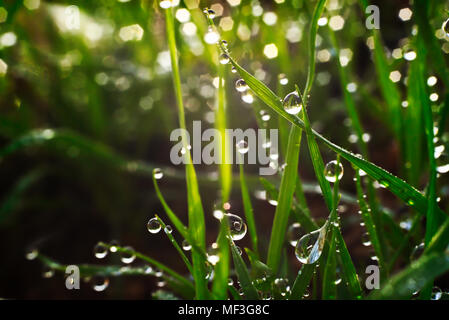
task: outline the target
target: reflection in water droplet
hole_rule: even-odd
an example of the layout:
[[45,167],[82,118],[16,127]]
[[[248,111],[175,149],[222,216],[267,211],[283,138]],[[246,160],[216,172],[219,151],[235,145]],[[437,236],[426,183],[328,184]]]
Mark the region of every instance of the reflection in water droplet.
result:
[[326,235],[327,229],[327,221],[321,228],[305,235],[302,238],[298,240],[295,250],[295,254],[297,258],[301,263],[306,264],[312,264],[316,262],[320,257],[322,253],[325,242]]
[[150,233],[154,234],[158,233],[161,229],[161,225],[157,218],[155,217],[149,220],[147,224],[147,229]]
[[324,173],[326,180],[333,183],[342,178],[344,171],[342,164],[337,162],[338,161],[334,160],[326,164],[324,171]]
[[228,218],[229,229],[230,227],[230,233],[232,240],[237,241],[243,239],[247,232],[247,227],[244,221],[239,216],[232,214],[228,213],[224,215]]
[[167,234],[171,234],[173,231],[172,227],[170,225],[166,225],[164,229],[164,232]]
[[300,97],[296,91],[294,91],[286,95],[283,101],[283,107],[286,112],[290,114],[296,115],[297,114],[301,111],[303,105]]
[[220,55],[219,60],[220,64],[224,64],[222,65],[228,64],[230,60],[229,56],[225,53],[224,53]]

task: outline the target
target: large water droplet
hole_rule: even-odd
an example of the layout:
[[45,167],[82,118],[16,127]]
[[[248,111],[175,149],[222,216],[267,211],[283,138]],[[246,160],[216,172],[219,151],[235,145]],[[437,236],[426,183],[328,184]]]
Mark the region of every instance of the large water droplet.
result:
[[150,233],[154,234],[158,233],[161,229],[161,225],[157,218],[155,217],[149,220],[147,224],[147,228]]
[[239,92],[246,92],[244,91],[248,90],[248,86],[244,80],[242,79],[240,79],[236,81],[235,86],[236,90]]
[[312,264],[316,262],[320,257],[322,253],[325,242],[326,235],[327,229],[327,221],[321,228],[305,235],[298,241],[295,250],[295,254],[297,258],[301,263],[306,264]]
[[289,226],[287,233],[288,240],[291,246],[296,247],[298,240],[306,233],[304,228],[300,225],[302,224],[296,222]]
[[283,107],[284,109],[287,113],[295,115],[299,113],[303,107],[302,102],[300,97],[296,91],[294,91],[286,95],[283,101]]
[[326,164],[324,171],[324,173],[326,180],[333,183],[342,178],[344,172],[342,164],[337,162],[338,161],[334,160]]
[[132,263],[135,259],[136,257],[133,252],[134,250],[132,247],[129,246],[122,248],[128,252],[121,252],[121,261],[126,264],[128,264]]
[[153,177],[158,180],[162,178],[163,177],[163,173],[161,169],[159,168],[155,168],[153,171]]
[[240,240],[246,235],[247,231],[247,227],[243,220],[239,216],[232,214],[228,213],[224,215],[228,218],[229,227],[230,229],[230,233],[232,240],[236,241]]
[[94,248],[94,254],[96,258],[101,259],[105,258],[108,252],[108,250],[107,246],[102,243],[97,243]]

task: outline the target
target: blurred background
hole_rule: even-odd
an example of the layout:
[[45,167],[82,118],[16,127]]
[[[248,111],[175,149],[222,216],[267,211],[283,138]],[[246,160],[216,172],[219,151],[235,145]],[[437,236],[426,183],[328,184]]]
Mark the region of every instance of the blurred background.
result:
[[[179,126],[172,82],[170,59],[166,42],[164,13],[156,0],[111,0],[81,1],[5,0],[0,4],[0,298],[49,299],[149,299],[158,287],[154,277],[130,277],[112,278],[106,291],[96,292],[89,283],[82,283],[80,290],[66,290],[62,273],[49,278],[42,277],[43,267],[38,260],[25,260],[25,254],[30,247],[64,264],[120,264],[120,258],[112,254],[102,261],[94,258],[93,249],[97,242],[116,240],[156,259],[182,273],[187,272],[164,233],[153,235],[146,230],[147,219],[157,214],[168,221],[154,192],[151,176],[152,169],[159,166],[165,173],[159,185],[166,200],[183,221],[187,221],[186,193],[183,167],[171,165],[169,133]],[[216,103],[217,49],[203,40],[208,27],[202,11],[207,6],[216,12],[214,21],[237,61],[281,96],[305,84],[307,65],[307,32],[314,2],[305,0],[279,1],[238,0],[218,1],[185,0],[174,7],[187,126],[191,127],[193,120],[202,120],[203,130],[214,125],[214,110]],[[365,14],[356,0],[329,0],[318,34],[316,79],[308,105],[309,115],[315,129],[339,145],[358,153],[357,137],[351,130],[338,74],[338,63],[347,68],[350,77],[347,89],[353,96],[365,130],[364,139],[368,146],[371,161],[413,183],[419,190],[425,186],[426,175],[410,176],[401,159],[399,141],[395,138],[384,111],[385,103],[381,95],[372,58],[372,39],[365,26]],[[399,86],[402,101],[406,99],[407,60],[404,55],[414,28],[413,13],[409,1],[386,1],[371,1],[380,7],[380,32],[394,73],[389,78]],[[277,128],[277,118],[257,99],[251,104],[246,104],[232,86],[238,78],[229,68],[227,90],[228,128],[258,128],[257,115],[261,110],[270,115],[270,120],[263,123],[266,128]],[[363,233],[355,204],[347,201],[341,207],[343,233],[355,264],[362,274],[373,253],[371,247],[362,245]],[[208,245],[216,239],[218,224],[212,215],[213,206],[220,198],[217,166],[197,165],[206,217]],[[262,252],[266,252],[275,207],[257,196],[263,188],[258,181],[258,165],[246,165],[257,225],[261,239]],[[328,213],[321,197],[315,190],[316,181],[305,144],[300,155],[300,174],[304,181],[307,198],[313,217],[327,217]],[[402,228],[409,228],[411,212],[384,189],[378,189],[382,202]],[[449,54],[449,46],[441,32],[441,25],[447,18],[448,2],[435,1],[432,24],[444,52]],[[442,103],[442,85],[435,74],[428,74],[432,105],[437,109]],[[355,194],[352,168],[344,162],[346,170],[340,188],[351,196]],[[243,215],[240,190],[234,181],[230,203],[232,213]],[[448,188],[443,175],[440,180],[440,207],[446,209]],[[341,48],[339,57],[332,47],[327,28],[334,30]],[[300,267],[290,246],[287,253],[294,273]],[[324,161],[333,160],[336,156],[322,147]],[[246,236],[239,244],[242,248],[250,242]],[[279,183],[279,176],[272,176],[273,182]],[[424,163],[418,172],[425,172]]]

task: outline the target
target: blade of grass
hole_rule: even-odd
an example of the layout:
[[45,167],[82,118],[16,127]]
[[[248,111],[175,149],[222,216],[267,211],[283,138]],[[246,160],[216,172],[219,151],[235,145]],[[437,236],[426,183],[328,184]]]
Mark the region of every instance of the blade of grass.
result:
[[[298,171],[299,154],[302,131],[300,127],[292,126],[287,144],[286,163],[286,167],[283,174],[279,191],[278,206],[277,204],[270,240],[267,261],[268,266],[276,273],[277,273],[281,255],[281,249],[284,243],[285,236],[293,195],[295,190]],[[307,96],[311,89],[315,70],[315,44],[317,29],[317,22],[323,11],[326,0],[319,0],[316,5],[310,25],[309,38],[309,65],[305,92],[306,100],[302,100],[305,109],[307,102]]]
[[249,272],[246,265],[238,251],[235,245],[230,238],[229,241],[231,247],[231,251],[234,263],[235,270],[242,289],[244,294],[245,298],[251,300],[255,300],[259,299],[258,293],[251,280]]
[[227,237],[228,223],[227,219],[222,219],[220,225],[220,231],[216,243],[218,244],[219,252],[219,260],[214,267],[214,277],[212,285],[212,294],[214,299],[224,300],[227,299],[228,280],[230,269],[230,250],[228,241]]
[[[197,179],[194,167],[191,160],[190,153],[186,151],[186,173],[188,201],[189,232],[196,245],[203,249],[205,248],[205,227],[204,214],[198,187]],[[173,14],[173,8],[165,9],[166,30],[170,54],[173,79],[178,110],[179,124],[181,129],[183,129],[183,135],[185,135],[186,124],[185,123],[185,115],[182,97],[181,84],[178,62],[178,55],[176,46],[175,31],[175,26]],[[208,298],[208,294],[204,256],[197,252],[196,248],[192,246],[192,254],[194,275],[196,290],[196,298],[201,300]],[[185,150],[188,150],[186,137],[182,138]]]

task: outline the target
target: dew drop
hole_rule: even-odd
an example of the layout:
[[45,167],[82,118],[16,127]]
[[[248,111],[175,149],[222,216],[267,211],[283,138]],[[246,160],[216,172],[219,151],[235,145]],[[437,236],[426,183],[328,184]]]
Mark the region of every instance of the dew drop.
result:
[[209,249],[207,251],[207,260],[210,264],[215,265],[219,262],[220,259],[219,254],[219,249],[217,244],[215,243],[213,243]]
[[278,278],[274,280],[274,284],[276,288],[282,296],[286,296],[286,294],[290,291],[290,287],[287,279],[283,278]]
[[371,242],[370,237],[368,233],[364,233],[362,236],[362,242],[363,246],[370,246],[371,244]]
[[344,171],[342,164],[337,162],[338,161],[334,160],[326,164],[324,171],[324,173],[326,180],[333,183],[342,178]]
[[283,85],[287,85],[289,81],[285,74],[282,73],[278,75],[278,79],[280,84]]
[[239,92],[244,92],[248,90],[248,86],[244,80],[242,79],[240,79],[236,81],[235,86],[236,90]]
[[306,233],[304,229],[301,225],[301,224],[296,222],[289,226],[287,233],[287,237],[289,242],[291,246],[296,247],[298,240]]
[[229,213],[225,214],[225,215],[228,219],[229,226],[230,230],[230,233],[232,240],[237,241],[243,239],[247,232],[247,227],[244,221],[239,216]]
[[182,243],[182,246],[183,250],[187,251],[191,250],[192,247],[189,242],[185,239],[184,239]]
[[219,40],[220,37],[218,33],[211,27],[209,27],[208,32],[204,35],[204,39],[206,43],[211,44],[217,44]]
[[106,246],[102,243],[97,243],[94,248],[94,254],[96,258],[101,259],[105,258],[107,256],[108,250],[107,246]]
[[154,234],[158,233],[161,229],[162,228],[160,223],[156,217],[152,218],[147,222],[147,229],[150,233]]
[[252,104],[254,101],[254,97],[252,93],[248,91],[247,91],[243,93],[241,97],[244,102],[248,104]]
[[153,171],[153,177],[158,180],[162,178],[163,177],[163,173],[161,169],[159,168],[155,168]]
[[302,238],[298,240],[295,250],[295,254],[297,258],[301,263],[306,264],[312,264],[316,262],[320,257],[322,253],[325,242],[325,240],[327,229],[327,221],[321,228],[305,235]]
[[31,248],[26,251],[25,256],[27,260],[34,260],[38,255],[38,250],[35,248]]
[[229,54],[224,53],[220,55],[219,60],[220,64],[223,64],[224,65],[229,63],[230,59],[228,55]]
[[203,11],[210,19],[214,19],[216,15],[215,11],[211,9],[206,8],[206,9],[203,10]]
[[298,114],[301,110],[303,105],[301,99],[296,91],[294,91],[286,95],[283,101],[283,107],[286,112],[290,114],[294,115]]
[[132,247],[129,246],[122,248],[128,252],[121,252],[121,261],[126,264],[128,264],[132,263],[135,259],[136,257],[133,252],[134,250]]
[[440,300],[442,296],[442,291],[439,287],[435,286],[432,289],[431,296],[431,300]]
[[244,154],[248,152],[249,150],[248,143],[244,140],[240,140],[236,145],[237,150],[240,154]]
[[110,252],[114,253],[117,252],[118,248],[117,247],[119,246],[119,242],[117,240],[114,240],[110,241],[110,246],[109,248]]
[[216,219],[221,220],[223,218],[224,214],[224,212],[222,210],[216,209],[213,211],[213,215]]
[[231,69],[232,74],[233,73],[237,73],[237,69],[233,66]]
[[52,269],[52,268],[48,266],[44,266],[43,269],[42,276],[45,278],[51,278],[53,277],[55,272],[54,273],[54,269]]
[[103,276],[98,275],[92,278],[92,286],[94,291],[100,292],[104,291],[108,286],[109,284],[109,280],[108,278]]
[[270,114],[265,111],[266,110],[261,110],[259,113],[261,117],[261,120],[265,122],[270,120],[271,117]]
[[170,225],[166,225],[164,229],[164,232],[167,234],[171,234],[173,231],[172,227]]

